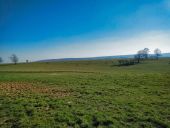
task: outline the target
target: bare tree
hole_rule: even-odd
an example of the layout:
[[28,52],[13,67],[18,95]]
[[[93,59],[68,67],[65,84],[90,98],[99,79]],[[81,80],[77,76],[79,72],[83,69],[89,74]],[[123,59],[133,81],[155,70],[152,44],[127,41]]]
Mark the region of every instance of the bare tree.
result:
[[3,61],[3,60],[0,56],[0,63],[4,62]]
[[159,57],[159,55],[160,57],[162,53],[160,49],[156,48],[154,51],[155,56],[156,54],[157,60]]
[[136,58],[138,60],[138,64],[141,59],[147,59],[150,51],[149,48],[144,48],[143,50],[139,50],[135,56],[135,60]]
[[142,59],[144,54],[143,51],[144,50],[139,50],[135,56],[135,58],[138,62],[139,63],[141,59]]
[[150,52],[149,48],[144,48],[143,50],[143,54],[146,60],[147,59],[148,59],[149,52]]
[[12,54],[10,58],[13,63],[16,64],[17,64],[18,60],[19,60],[17,56],[14,54]]

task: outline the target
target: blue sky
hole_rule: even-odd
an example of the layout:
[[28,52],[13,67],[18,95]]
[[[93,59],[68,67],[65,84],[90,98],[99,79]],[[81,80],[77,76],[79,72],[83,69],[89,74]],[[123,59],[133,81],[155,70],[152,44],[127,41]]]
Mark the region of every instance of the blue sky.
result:
[[78,57],[107,56],[111,55],[134,54],[139,50],[148,47],[153,51],[153,49],[159,47],[164,52],[170,52],[170,0],[0,0],[0,56],[7,62],[10,55],[14,53],[17,54],[21,61],[25,61],[27,59],[34,61],[34,60],[55,58]]

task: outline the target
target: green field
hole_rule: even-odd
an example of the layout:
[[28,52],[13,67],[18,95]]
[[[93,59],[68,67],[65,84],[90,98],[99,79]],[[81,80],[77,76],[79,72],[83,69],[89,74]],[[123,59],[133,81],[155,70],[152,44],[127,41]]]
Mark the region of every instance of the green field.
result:
[[116,60],[81,61],[46,63],[37,63],[19,64],[15,65],[11,64],[4,64],[0,65],[0,127],[7,128],[51,128],[55,127],[68,128],[91,128],[96,127],[101,128],[105,127],[122,128],[126,127],[133,128],[166,128],[170,127],[170,59],[161,59],[159,60],[148,60],[136,65],[128,66],[115,66]]

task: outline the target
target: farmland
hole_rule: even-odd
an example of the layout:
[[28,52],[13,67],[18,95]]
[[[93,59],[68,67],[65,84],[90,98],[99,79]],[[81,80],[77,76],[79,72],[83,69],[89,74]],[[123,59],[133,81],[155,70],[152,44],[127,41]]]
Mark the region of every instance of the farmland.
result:
[[13,128],[24,127],[28,128],[29,127],[35,128],[57,127],[61,128],[68,127],[86,128],[91,127],[101,127],[99,128],[107,127],[120,128],[125,127],[134,128],[138,127],[159,128],[166,128],[170,127],[170,68],[169,59],[162,59],[158,60],[149,60],[141,62],[140,64],[128,66],[116,66],[116,60],[76,61],[61,62],[17,64],[18,65],[10,64],[0,64],[0,127],[5,128],[11,127]]

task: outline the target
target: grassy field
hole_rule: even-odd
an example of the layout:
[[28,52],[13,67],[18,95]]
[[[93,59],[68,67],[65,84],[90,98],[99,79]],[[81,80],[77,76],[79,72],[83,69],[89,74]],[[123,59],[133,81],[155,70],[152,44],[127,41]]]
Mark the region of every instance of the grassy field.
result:
[[6,64],[0,65],[0,127],[5,128],[38,128],[50,128],[57,127],[62,128],[66,127],[75,128],[91,128],[96,127],[101,128],[105,127],[122,128],[126,127],[133,128],[166,128],[170,127],[170,68],[169,59],[162,59],[160,60],[151,60],[145,61],[140,64],[131,66],[113,66],[116,64],[116,60],[84,61],[63,62],[51,63],[34,63],[11,65],[13,64]]

